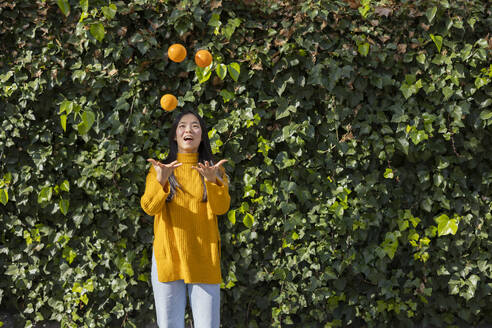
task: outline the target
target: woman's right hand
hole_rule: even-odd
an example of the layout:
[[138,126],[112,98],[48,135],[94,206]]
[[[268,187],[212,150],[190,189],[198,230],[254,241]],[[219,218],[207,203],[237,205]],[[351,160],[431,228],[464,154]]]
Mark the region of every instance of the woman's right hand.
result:
[[165,185],[168,179],[171,175],[173,173],[174,169],[182,165],[182,163],[179,163],[177,160],[173,162],[168,164],[164,164],[157,161],[153,159],[147,159],[147,161],[151,163],[153,166],[156,172],[156,177],[160,184],[163,186]]

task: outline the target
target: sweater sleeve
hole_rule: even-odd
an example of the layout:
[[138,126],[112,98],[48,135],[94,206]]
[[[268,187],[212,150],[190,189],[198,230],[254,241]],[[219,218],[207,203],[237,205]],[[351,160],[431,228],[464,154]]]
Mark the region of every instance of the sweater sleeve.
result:
[[146,179],[145,191],[141,199],[141,206],[145,213],[151,216],[154,216],[160,212],[165,204],[165,203],[170,191],[169,189],[169,185],[168,181],[164,187],[159,183],[156,177],[156,172],[152,164]]
[[221,215],[226,213],[229,209],[230,205],[230,197],[228,189],[228,179],[225,173],[223,175],[222,182],[217,179],[215,183],[211,182],[205,180],[207,191],[207,198],[210,205],[213,213],[217,215]]

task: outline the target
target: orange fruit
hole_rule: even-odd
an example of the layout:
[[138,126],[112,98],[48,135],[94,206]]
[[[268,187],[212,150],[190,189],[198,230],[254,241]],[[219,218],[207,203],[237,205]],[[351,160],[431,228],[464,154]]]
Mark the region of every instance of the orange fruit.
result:
[[195,62],[198,66],[203,68],[209,66],[212,62],[213,59],[211,54],[209,51],[205,50],[199,50],[195,55]]
[[187,52],[184,46],[180,44],[172,44],[168,49],[168,57],[173,61],[178,63],[183,61],[186,58]]
[[160,102],[161,107],[166,111],[171,111],[175,109],[178,103],[178,101],[177,99],[174,95],[170,94],[166,94],[161,97]]

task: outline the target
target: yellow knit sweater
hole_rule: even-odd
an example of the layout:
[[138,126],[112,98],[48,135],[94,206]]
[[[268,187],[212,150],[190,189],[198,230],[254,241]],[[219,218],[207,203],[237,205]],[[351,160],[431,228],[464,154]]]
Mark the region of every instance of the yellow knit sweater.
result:
[[147,176],[144,194],[141,198],[141,207],[149,215],[154,217],[154,241],[153,245],[156,261],[159,281],[164,282],[183,280],[187,283],[201,283],[218,284],[222,282],[220,270],[220,238],[218,229],[217,216],[228,212],[230,201],[227,178],[224,174],[223,185],[217,179],[216,183],[206,181],[207,195],[207,201],[202,203],[203,191],[203,185],[200,173],[192,168],[198,162],[198,153],[177,153],[177,161],[183,164],[174,170],[174,174],[181,187],[170,202],[166,202],[170,189],[168,182],[163,188],[156,178],[156,172],[152,165]]

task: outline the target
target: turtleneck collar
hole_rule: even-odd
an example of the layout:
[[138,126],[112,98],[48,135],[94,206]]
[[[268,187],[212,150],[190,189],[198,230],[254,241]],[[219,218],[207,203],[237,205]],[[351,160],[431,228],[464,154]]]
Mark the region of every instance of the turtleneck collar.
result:
[[185,163],[192,164],[196,164],[198,161],[199,154],[197,153],[177,153],[177,162],[185,164]]

